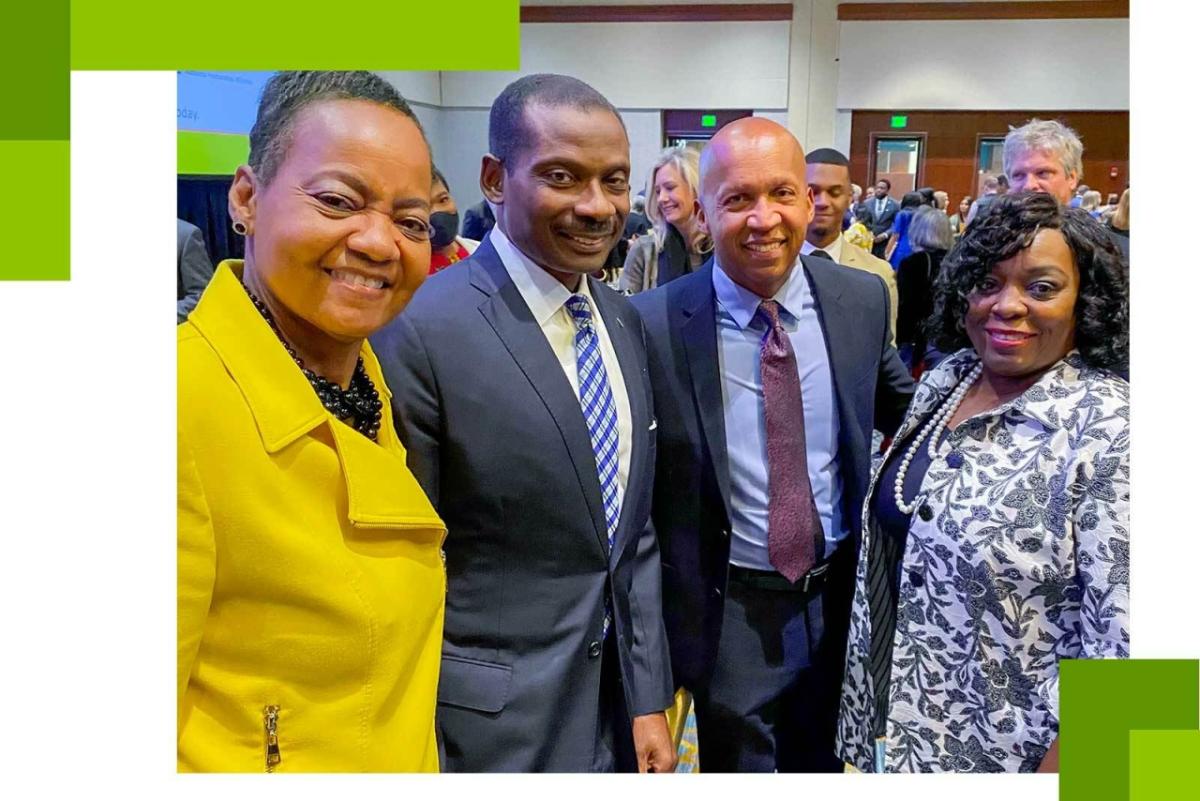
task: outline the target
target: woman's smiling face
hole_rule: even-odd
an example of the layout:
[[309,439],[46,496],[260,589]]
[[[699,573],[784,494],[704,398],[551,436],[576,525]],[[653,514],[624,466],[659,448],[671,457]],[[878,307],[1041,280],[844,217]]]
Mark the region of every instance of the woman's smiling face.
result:
[[1010,258],[996,264],[969,295],[965,324],[967,335],[989,374],[1009,379],[1033,378],[1061,359],[1074,347],[1076,324],[1075,310],[1081,279],[1073,255],[1059,230],[1046,229],[1037,233],[1031,245]]
[[402,309],[427,275],[430,258],[429,230],[431,166],[429,150],[416,123],[398,110],[364,100],[319,101],[299,112],[288,134],[287,152],[268,185],[263,186],[248,168],[240,168],[231,197],[238,192],[238,182],[251,182],[241,217],[251,231],[247,243],[247,271],[254,274],[253,284],[269,294],[274,313],[299,319],[301,328],[314,330],[342,342],[359,341],[385,325]]

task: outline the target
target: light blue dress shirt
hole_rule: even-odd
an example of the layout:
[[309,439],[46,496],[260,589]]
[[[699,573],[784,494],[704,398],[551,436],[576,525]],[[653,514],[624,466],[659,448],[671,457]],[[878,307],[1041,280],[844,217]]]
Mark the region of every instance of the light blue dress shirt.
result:
[[[716,296],[717,341],[730,476],[732,528],[730,562],[735,565],[758,570],[774,570],[768,558],[768,468],[759,349],[768,326],[757,310],[762,298],[738,285],[715,263],[712,277]],[[826,558],[848,533],[842,513],[842,485],[837,458],[839,424],[828,351],[812,292],[799,260],[784,285],[774,297],[782,308],[780,317],[796,356],[803,398],[807,463],[813,495],[824,533]]]

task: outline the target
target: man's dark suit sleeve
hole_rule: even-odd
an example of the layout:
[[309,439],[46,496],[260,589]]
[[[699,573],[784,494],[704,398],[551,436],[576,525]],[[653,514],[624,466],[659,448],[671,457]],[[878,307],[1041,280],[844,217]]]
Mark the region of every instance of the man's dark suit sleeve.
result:
[[[670,656],[664,618],[662,612],[662,577],[659,544],[651,516],[639,536],[636,552],[631,591],[631,610],[634,631],[631,652],[634,675],[627,702],[631,716],[636,716],[660,712],[672,706],[675,687],[670,668]],[[650,352],[640,314],[636,314],[644,352],[649,363]],[[654,410],[650,378],[646,375],[646,389],[651,396],[647,408]],[[657,429],[649,432],[650,442],[657,442]],[[647,486],[647,492],[653,494],[654,483],[652,479]]]
[[[875,413],[874,427],[888,436],[894,434],[903,420],[915,389],[915,384],[909,371],[901,359],[892,341],[889,321],[884,327],[878,378],[876,384]],[[876,276],[882,292],[881,306],[886,320],[889,307],[887,289],[882,279]]]
[[673,706],[674,685],[670,667],[670,655],[662,611],[661,570],[658,542],[652,522],[648,521],[638,540],[631,590],[631,612],[633,620],[633,642],[630,650],[634,673],[628,701],[631,717],[659,712]]
[[178,243],[178,275],[182,296],[177,301],[177,323],[183,323],[188,315],[195,307],[213,275],[214,267],[206,251],[200,229],[194,226],[190,226],[182,242]]
[[379,340],[377,351],[392,396],[393,415],[398,434],[407,452],[407,464],[435,508],[438,504],[440,411],[436,381],[427,351],[416,327],[402,313]]

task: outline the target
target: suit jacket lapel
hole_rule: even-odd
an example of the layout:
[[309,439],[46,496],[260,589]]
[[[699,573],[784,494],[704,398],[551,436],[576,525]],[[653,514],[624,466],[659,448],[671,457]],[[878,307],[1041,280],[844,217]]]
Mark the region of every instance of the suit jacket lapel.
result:
[[800,258],[813,293],[817,312],[823,333],[830,364],[839,418],[842,422],[839,428],[839,465],[844,475],[869,474],[869,464],[856,464],[853,457],[869,452],[870,443],[855,442],[861,437],[857,425],[850,424],[855,418],[855,401],[849,394],[853,386],[856,361],[862,349],[857,346],[860,336],[855,324],[858,315],[842,301],[843,286],[832,270],[810,267],[806,257]]
[[471,258],[472,283],[488,295],[479,308],[543,402],[554,420],[565,443],[589,510],[598,543],[606,555],[608,551],[607,532],[594,452],[579,402],[545,336],[490,242],[486,240]]
[[642,360],[639,356],[641,338],[637,320],[623,314],[606,292],[598,289],[593,278],[591,283],[592,293],[617,357],[629,402],[632,434],[629,478],[624,492],[618,527],[614,537],[614,545],[610,560],[615,564],[625,544],[634,539],[641,532],[630,530],[630,516],[636,512],[636,500],[644,489],[639,481],[646,472],[646,450],[650,413],[643,388],[649,377],[642,373]]
[[698,413],[707,447],[710,454],[727,519],[731,519],[729,466],[724,419],[724,404],[717,344],[715,291],[712,282],[713,263],[711,259],[692,277],[682,278],[670,285],[678,295],[670,301],[671,329],[680,331]]

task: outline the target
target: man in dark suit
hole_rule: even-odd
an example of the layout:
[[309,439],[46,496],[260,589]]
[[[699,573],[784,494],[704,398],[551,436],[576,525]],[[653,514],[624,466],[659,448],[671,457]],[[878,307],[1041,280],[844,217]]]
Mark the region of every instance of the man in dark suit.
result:
[[880,258],[884,258],[889,234],[899,208],[898,204],[890,196],[891,183],[887,178],[880,178],[875,187],[875,197],[866,203],[870,216],[869,226],[874,238],[872,254]]
[[652,515],[662,554],[664,608],[674,678],[695,697],[701,771],[841,771],[834,740],[861,512],[869,475],[871,428],[894,431],[912,395],[912,381],[889,341],[887,291],[878,276],[799,254],[813,213],[801,146],[785,128],[759,117],[727,124],[710,142],[701,161],[701,218],[715,241],[714,259],[695,273],[632,299],[645,323],[658,429],[658,461]]
[[177,323],[183,323],[197,304],[214,272],[214,267],[205,247],[203,235],[198,227],[181,219],[177,219]]
[[462,237],[480,242],[495,224],[495,218],[486,200],[482,200],[477,204],[466,209],[462,227]]
[[510,84],[492,105],[480,187],[496,210],[496,226],[463,267],[432,276],[397,320],[375,339],[410,466],[447,524],[446,559],[448,590],[438,715],[446,771],[671,771],[676,755],[664,714],[674,696],[661,608],[659,550],[648,521],[654,462],[655,427],[640,320],[624,298],[591,277],[621,234],[628,207],[629,145],[624,125],[613,106],[590,86],[563,75],[531,75]]

